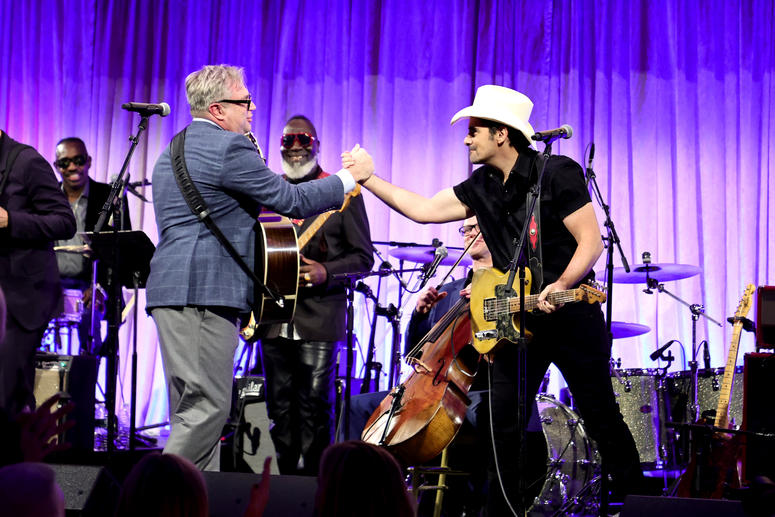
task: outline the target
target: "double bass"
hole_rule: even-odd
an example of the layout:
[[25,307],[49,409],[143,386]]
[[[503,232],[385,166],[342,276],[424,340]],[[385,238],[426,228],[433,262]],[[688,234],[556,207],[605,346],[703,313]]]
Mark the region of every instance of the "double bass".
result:
[[363,441],[385,447],[407,465],[425,462],[435,457],[453,440],[464,420],[467,406],[471,403],[467,395],[473,381],[480,356],[471,345],[471,324],[468,299],[462,297],[432,328],[407,356],[407,363],[413,368],[407,378],[392,390],[370,417],[361,436]]

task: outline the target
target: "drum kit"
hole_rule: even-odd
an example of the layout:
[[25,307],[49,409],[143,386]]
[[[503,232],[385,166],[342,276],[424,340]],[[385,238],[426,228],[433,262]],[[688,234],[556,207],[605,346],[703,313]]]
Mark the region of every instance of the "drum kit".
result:
[[[62,298],[57,315],[50,321],[42,342],[42,348],[51,353],[63,353],[67,355],[77,354],[78,350],[91,352],[91,344],[79,342],[89,333],[80,334],[76,332],[84,319],[94,315],[94,317],[85,321],[100,321],[104,311],[104,297],[101,291],[97,294],[98,303],[95,309],[97,314],[93,315],[88,312],[92,309],[91,303],[84,303],[84,290],[70,286],[62,289]],[[91,258],[91,250],[88,245],[62,245],[53,247],[55,252],[80,255],[87,258]],[[93,327],[91,331],[92,335],[97,330]],[[86,296],[87,301],[93,297]],[[78,340],[73,339],[77,336]]]

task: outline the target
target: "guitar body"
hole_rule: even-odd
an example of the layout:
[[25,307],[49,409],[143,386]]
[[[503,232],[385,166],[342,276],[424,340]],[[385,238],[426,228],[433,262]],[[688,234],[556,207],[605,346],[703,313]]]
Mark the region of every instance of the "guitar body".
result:
[[[721,499],[726,489],[735,489],[741,486],[738,463],[744,444],[744,439],[742,435],[732,435],[720,433],[708,433],[703,436],[695,436],[692,451],[692,458],[685,474],[681,476],[676,492],[676,496],[681,497],[713,499]],[[700,420],[699,424],[706,424],[705,420]]]
[[[350,200],[360,194],[360,185],[345,195],[342,207],[337,210],[332,210],[319,215],[301,236],[297,236],[293,223],[287,218],[265,210],[259,217],[259,222],[254,229],[256,236],[256,261],[254,268],[255,273],[269,288],[285,297],[285,307],[280,307],[257,288],[254,293],[254,305],[247,325],[240,330],[241,337],[248,341],[258,339],[256,331],[261,324],[283,323],[291,321],[295,312],[298,289],[298,282],[300,267],[300,252],[315,234],[334,213],[343,211],[349,206]],[[250,133],[249,137],[256,146],[255,138]]]
[[284,304],[282,308],[259,289],[255,289],[253,309],[248,325],[239,332],[246,341],[260,337],[255,333],[259,325],[290,322],[295,312],[298,289],[299,267],[299,250],[296,233],[292,222],[287,218],[271,212],[262,212],[255,229],[256,237],[255,273],[271,289],[284,297]]
[[[508,275],[494,268],[478,269],[473,276],[471,295],[471,310],[472,344],[480,354],[487,354],[495,348],[507,342],[515,343],[519,337],[519,312],[522,307],[518,295],[519,279],[516,275],[512,286],[507,286]],[[578,288],[552,292],[547,297],[547,301],[554,305],[583,301],[590,303],[604,302],[606,298],[605,293],[589,285],[580,285]],[[524,310],[528,312],[537,308],[539,294],[526,294],[524,302]],[[530,293],[531,280],[530,269],[527,269],[525,279],[525,292]],[[531,335],[526,329],[525,335],[529,340]]]
[[[504,343],[515,341],[519,336],[519,330],[518,313],[512,314],[502,314],[495,318],[490,317],[490,311],[485,311],[485,304],[496,297],[517,296],[519,289],[519,277],[515,276],[514,283],[510,288],[514,294],[504,294],[509,288],[505,285],[508,279],[508,274],[502,272],[495,268],[482,268],[474,272],[471,291],[471,324],[474,348],[481,354],[489,353]],[[509,336],[499,336],[497,331],[498,323],[498,317],[509,319],[512,332]],[[525,292],[530,293],[531,279],[530,270],[527,268]],[[527,331],[526,335],[529,339],[531,334]],[[503,303],[508,303],[507,299],[502,299]]]

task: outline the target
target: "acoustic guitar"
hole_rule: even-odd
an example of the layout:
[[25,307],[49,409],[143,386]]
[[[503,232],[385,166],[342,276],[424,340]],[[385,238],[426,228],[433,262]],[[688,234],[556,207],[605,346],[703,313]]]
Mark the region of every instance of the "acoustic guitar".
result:
[[256,274],[270,289],[284,296],[285,302],[283,307],[278,306],[274,301],[261,291],[257,290],[254,294],[254,305],[247,325],[240,330],[240,335],[247,341],[253,340],[259,337],[256,331],[259,325],[288,322],[292,320],[296,305],[300,267],[300,252],[333,214],[344,211],[349,205],[351,199],[360,194],[360,184],[354,190],[346,194],[341,208],[325,212],[319,215],[298,238],[292,220],[272,212],[261,212],[256,227]]
[[[473,276],[471,294],[471,324],[474,348],[481,354],[486,354],[506,342],[515,342],[519,335],[518,313],[520,309],[520,297],[515,295],[518,291],[519,278],[515,276],[514,283],[510,288],[505,285],[509,275],[494,268],[484,268],[476,271]],[[578,288],[554,292],[548,295],[547,300],[554,305],[583,301],[588,303],[603,302],[607,299],[605,293],[589,285],[580,285]],[[536,309],[539,295],[526,295],[524,304],[526,312]],[[529,292],[532,278],[527,268],[525,292]],[[526,337],[531,337],[530,333],[526,331]]]
[[[724,488],[740,488],[740,475],[737,465],[743,445],[743,439],[741,435],[732,436],[728,433],[718,432],[704,436],[695,433],[692,445],[692,457],[689,465],[679,481],[676,493],[679,497],[689,497],[719,499],[724,495]],[[733,320],[733,332],[715,414],[715,428],[729,428],[729,406],[732,393],[733,379],[738,352],[740,338],[743,328],[743,320],[747,315],[752,305],[752,299],[755,288],[753,284],[749,284],[743,294]],[[706,415],[697,423],[714,425],[713,415]]]

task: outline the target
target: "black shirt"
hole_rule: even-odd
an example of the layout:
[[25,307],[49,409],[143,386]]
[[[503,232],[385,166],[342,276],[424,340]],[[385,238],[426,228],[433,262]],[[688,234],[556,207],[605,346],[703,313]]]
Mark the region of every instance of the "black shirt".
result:
[[[526,217],[527,203],[527,193],[531,184],[538,180],[538,153],[531,150],[520,154],[505,184],[500,170],[492,166],[485,165],[475,170],[469,178],[453,188],[458,199],[472,210],[477,217],[479,226],[493,258],[494,267],[505,271],[514,253],[513,241],[518,238]],[[541,229],[543,261],[544,286],[556,281],[565,269],[577,247],[575,239],[563,223],[563,219],[590,201],[590,196],[584,183],[582,170],[579,164],[566,156],[550,156],[545,171],[541,196]],[[594,274],[590,272],[583,280],[593,278]]]

